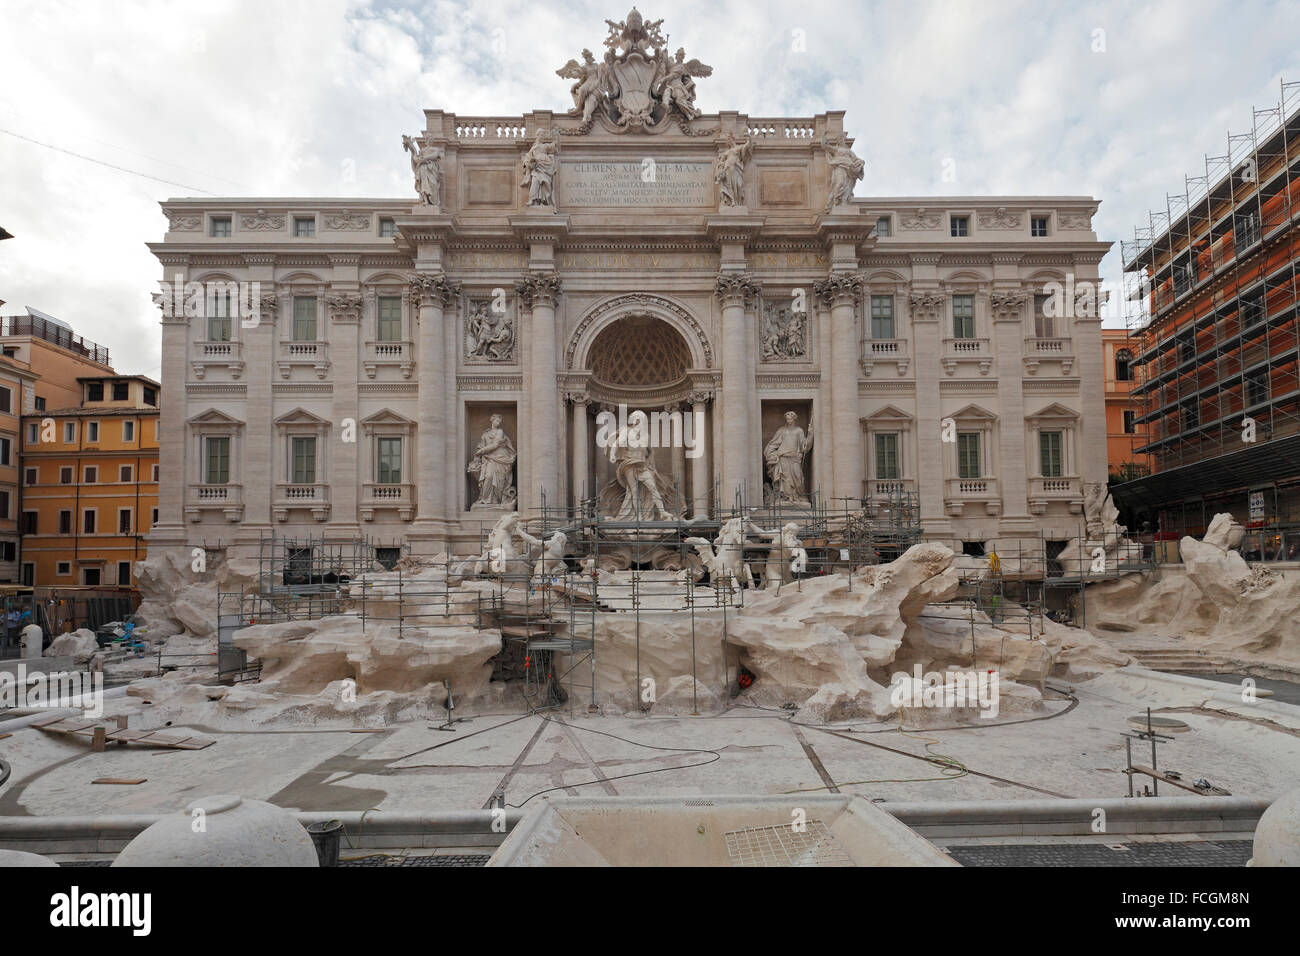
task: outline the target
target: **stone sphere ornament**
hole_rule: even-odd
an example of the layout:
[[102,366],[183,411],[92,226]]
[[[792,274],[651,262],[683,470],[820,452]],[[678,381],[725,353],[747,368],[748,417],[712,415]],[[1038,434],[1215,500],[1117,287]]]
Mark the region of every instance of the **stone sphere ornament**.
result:
[[1253,867],[1300,867],[1300,787],[1284,793],[1264,811],[1255,830],[1253,846],[1253,856],[1249,864]]
[[318,867],[318,855],[308,832],[289,811],[271,804],[234,795],[216,795],[195,799],[181,811],[167,815],[144,830],[127,845],[111,865],[118,866],[253,867],[267,866]]

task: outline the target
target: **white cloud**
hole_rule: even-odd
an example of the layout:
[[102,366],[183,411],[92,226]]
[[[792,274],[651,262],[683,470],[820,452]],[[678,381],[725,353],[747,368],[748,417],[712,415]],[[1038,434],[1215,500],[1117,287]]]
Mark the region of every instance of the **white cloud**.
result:
[[[537,1],[401,4],[339,0],[228,0],[199,3],[24,0],[8,3],[0,49],[6,99],[0,102],[0,128],[183,185],[141,178],[0,134],[0,181],[5,185],[1,224],[17,237],[0,245],[0,298],[53,313],[111,350],[119,369],[156,374],[160,362],[157,315],[148,298],[162,270],[143,244],[163,235],[158,200],[201,190],[220,195],[405,196],[411,183],[398,135],[422,129],[422,109],[439,107],[465,115],[515,115],[534,108],[567,109],[569,84],[553,71],[584,47],[599,49],[607,17],[622,19],[630,0],[549,4]],[[771,117],[842,109],[869,169],[860,191],[871,195],[1088,193],[1104,201],[1095,225],[1104,239],[1128,238],[1153,206],[1202,169],[1201,154],[1223,152],[1227,130],[1248,129],[1252,107],[1275,103],[1279,75],[1300,79],[1300,7],[1289,4],[1243,6],[1210,0],[1046,6],[1041,3],[693,3],[666,0],[642,4],[647,17],[662,18],[671,42],[716,68],[700,85],[700,105]],[[1107,276],[1118,277],[1118,248],[1102,264]],[[956,183],[941,179],[946,159],[956,163]],[[1105,30],[1106,52],[1092,52],[1096,30]],[[806,50],[793,49],[795,30],[804,31]]]

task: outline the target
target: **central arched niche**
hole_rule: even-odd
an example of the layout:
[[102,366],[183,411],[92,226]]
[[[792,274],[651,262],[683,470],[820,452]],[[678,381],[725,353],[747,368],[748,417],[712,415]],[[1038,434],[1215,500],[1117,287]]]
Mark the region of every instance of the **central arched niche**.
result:
[[615,321],[597,334],[588,351],[589,366],[593,379],[599,384],[620,389],[654,388],[673,385],[685,380],[692,364],[690,350],[678,332],[665,321],[650,315],[629,315]]

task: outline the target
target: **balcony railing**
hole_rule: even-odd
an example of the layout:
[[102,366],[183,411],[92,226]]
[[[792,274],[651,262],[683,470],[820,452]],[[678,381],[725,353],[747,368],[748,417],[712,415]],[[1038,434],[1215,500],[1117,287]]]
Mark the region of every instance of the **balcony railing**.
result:
[[1039,364],[1045,360],[1061,361],[1062,374],[1071,374],[1074,360],[1071,338],[1065,337],[1029,337],[1024,340],[1023,357],[1026,372],[1031,375],[1036,374]]
[[409,341],[367,341],[364,346],[363,365],[367,377],[374,379],[378,366],[396,366],[400,368],[403,378],[409,378],[414,364],[414,344]]
[[106,366],[111,365],[109,349],[75,334],[69,329],[35,316],[5,316],[0,322],[0,335],[9,336],[31,336],[42,340]]
[[1001,498],[998,488],[998,480],[994,477],[982,477],[980,478],[950,478],[946,480],[945,501],[949,515],[960,516],[966,504],[985,504],[988,515],[999,515],[1001,508]]
[[363,484],[363,492],[360,507],[362,521],[372,521],[375,511],[381,509],[398,509],[401,520],[408,521],[414,516],[415,500],[415,486],[410,483],[389,483],[367,482]]
[[867,339],[862,342],[860,361],[860,365],[864,374],[869,377],[873,374],[875,364],[879,362],[895,363],[898,375],[905,374],[910,363],[908,343],[907,339]]
[[993,364],[989,338],[944,338],[943,343],[943,353],[940,359],[948,375],[954,375],[960,362],[978,362],[981,374],[987,374]]
[[201,520],[204,510],[221,510],[228,521],[235,522],[242,520],[244,507],[242,496],[242,485],[229,483],[223,484],[200,484],[190,485],[185,507],[188,519],[193,522]]
[[328,355],[328,343],[323,341],[281,341],[278,346],[277,362],[282,378],[288,378],[294,366],[313,366],[318,378],[324,379],[330,366]]
[[273,507],[277,521],[286,521],[291,509],[310,509],[316,521],[324,521],[328,517],[330,508],[329,497],[329,485],[322,483],[304,483],[278,482],[276,486],[275,499]]
[[1029,484],[1029,501],[1031,514],[1043,514],[1051,502],[1064,502],[1070,504],[1072,512],[1079,513],[1082,507],[1082,486],[1081,479],[1077,477],[1031,477]]
[[225,366],[236,380],[241,376],[244,366],[241,343],[237,341],[203,341],[194,344],[194,357],[191,363],[195,377],[200,380],[204,380],[208,366]]
[[899,479],[869,479],[863,482],[865,496],[874,499],[892,498],[909,494],[915,491],[915,480],[910,478],[903,478]]

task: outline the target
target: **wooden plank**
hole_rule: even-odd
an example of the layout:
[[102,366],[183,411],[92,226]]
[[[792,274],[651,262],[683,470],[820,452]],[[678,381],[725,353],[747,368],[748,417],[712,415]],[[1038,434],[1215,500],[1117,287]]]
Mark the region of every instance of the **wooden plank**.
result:
[[115,785],[137,785],[146,782],[148,778],[121,778],[106,777],[96,779],[91,781],[92,784]]
[[1219,795],[1210,791],[1200,789],[1179,779],[1174,779],[1166,776],[1145,766],[1134,764],[1132,766],[1133,771],[1144,774],[1161,783],[1165,783],[1202,796]]

